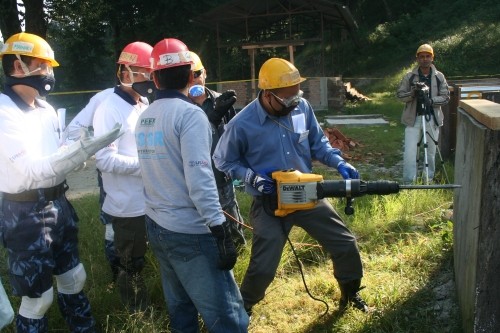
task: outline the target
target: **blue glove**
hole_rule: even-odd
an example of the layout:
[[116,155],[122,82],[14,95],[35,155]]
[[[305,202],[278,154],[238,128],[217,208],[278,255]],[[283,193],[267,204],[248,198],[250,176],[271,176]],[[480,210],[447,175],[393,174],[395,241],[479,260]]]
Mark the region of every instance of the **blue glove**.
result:
[[346,161],[340,161],[338,165],[337,164],[337,169],[338,171],[344,179],[359,179],[359,174],[357,170],[351,165],[350,164],[345,162]]
[[245,182],[254,188],[258,191],[264,194],[271,194],[275,193],[276,189],[276,185],[274,180],[267,175],[271,173],[257,174],[252,170],[248,167],[245,178]]

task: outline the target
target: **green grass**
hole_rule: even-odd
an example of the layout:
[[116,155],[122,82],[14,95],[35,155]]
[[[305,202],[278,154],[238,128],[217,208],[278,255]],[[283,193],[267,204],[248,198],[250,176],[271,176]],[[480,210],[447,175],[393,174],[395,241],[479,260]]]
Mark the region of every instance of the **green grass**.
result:
[[[354,216],[343,216],[348,226],[357,235],[365,269],[363,284],[368,287],[361,294],[376,310],[367,316],[351,309],[343,317],[337,313],[339,291],[333,278],[331,263],[316,242],[300,229],[294,229],[290,237],[304,266],[305,278],[309,289],[315,297],[326,301],[330,311],[325,315],[325,305],[310,298],[305,291],[296,261],[288,244],[285,248],[275,281],[271,285],[264,300],[255,307],[249,332],[460,332],[458,312],[455,305],[443,321],[438,319],[440,314],[432,289],[452,279],[452,223],[441,216],[452,202],[452,191],[415,190],[387,196],[368,196],[356,199]],[[98,206],[97,197],[92,195],[72,201],[80,217],[80,251],[88,276],[85,289],[91,302],[94,316],[104,332],[168,332],[168,317],[162,294],[157,263],[149,251],[145,274],[152,299],[154,310],[151,314],[128,315],[121,307],[117,290],[110,284],[111,276],[103,251],[103,227],[97,219]],[[64,332],[66,328],[55,303],[49,312],[51,330]],[[243,251],[234,270],[236,280],[241,283],[249,258],[249,245]],[[244,192],[237,192],[243,214],[247,217],[250,199]],[[342,200],[332,199],[339,212],[343,211]],[[5,263],[1,271],[3,281],[7,281]],[[14,306],[18,306],[19,298],[11,298]],[[5,332],[14,332],[12,325]],[[4,283],[9,294],[10,288],[8,283]],[[454,301],[453,290],[449,296]]]
[[[352,103],[346,103],[342,115],[370,115],[374,114],[381,115],[388,123],[387,125],[369,126],[361,126],[339,125],[335,126],[346,136],[357,144],[355,147],[343,152],[346,159],[356,166],[359,164],[387,168],[395,166],[402,158],[402,152],[404,133],[404,127],[400,121],[403,105],[392,93],[373,93],[370,95],[371,101]],[[316,115],[320,123],[322,123],[324,128],[329,126],[324,119],[332,112],[318,112]],[[371,176],[372,180],[375,176],[372,171],[368,172],[360,171]],[[379,176],[387,176],[387,174],[383,173]]]

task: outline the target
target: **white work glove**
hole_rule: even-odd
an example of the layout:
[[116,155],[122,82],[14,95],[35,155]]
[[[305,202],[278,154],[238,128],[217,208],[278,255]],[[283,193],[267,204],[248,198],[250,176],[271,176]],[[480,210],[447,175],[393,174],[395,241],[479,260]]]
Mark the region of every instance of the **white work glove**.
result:
[[81,135],[79,140],[67,146],[62,147],[57,153],[50,158],[49,162],[54,172],[58,176],[64,176],[76,168],[81,166],[87,159],[96,153],[96,152],[112,143],[124,133],[120,131],[121,127],[121,124],[117,122],[111,131],[98,137],[92,137],[86,128],[81,128]]

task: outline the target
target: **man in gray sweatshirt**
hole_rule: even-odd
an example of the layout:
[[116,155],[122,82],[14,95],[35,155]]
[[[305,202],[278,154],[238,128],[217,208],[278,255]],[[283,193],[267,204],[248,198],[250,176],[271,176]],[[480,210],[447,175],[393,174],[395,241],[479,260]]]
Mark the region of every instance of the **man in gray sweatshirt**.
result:
[[203,110],[192,103],[188,97],[188,88],[193,82],[192,61],[186,45],[177,39],[168,38],[158,42],[154,47],[151,56],[153,62],[154,82],[158,89],[155,101],[140,116],[136,129],[136,141],[145,190],[146,208],[146,228],[150,246],[160,265],[163,289],[170,317],[171,332],[198,332],[198,312],[210,332],[247,332],[248,318],[243,306],[242,298],[231,271],[237,258],[228,223],[222,212],[211,164],[210,152],[212,136],[209,122]]

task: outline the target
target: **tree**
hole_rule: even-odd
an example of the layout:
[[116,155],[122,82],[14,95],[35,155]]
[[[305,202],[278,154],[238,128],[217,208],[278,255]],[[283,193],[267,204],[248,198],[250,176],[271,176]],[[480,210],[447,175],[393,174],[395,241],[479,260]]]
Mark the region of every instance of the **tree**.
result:
[[23,0],[24,6],[24,19],[25,31],[35,34],[46,39],[48,22],[48,18],[44,11],[44,0]]
[[2,35],[5,39],[12,35],[16,33],[21,32],[21,21],[19,17],[19,12],[17,6],[17,0],[0,0],[0,31]]
[[24,31],[46,38],[48,22],[48,18],[44,10],[44,0],[0,0],[0,31],[4,39],[22,31],[22,27],[25,27]]

